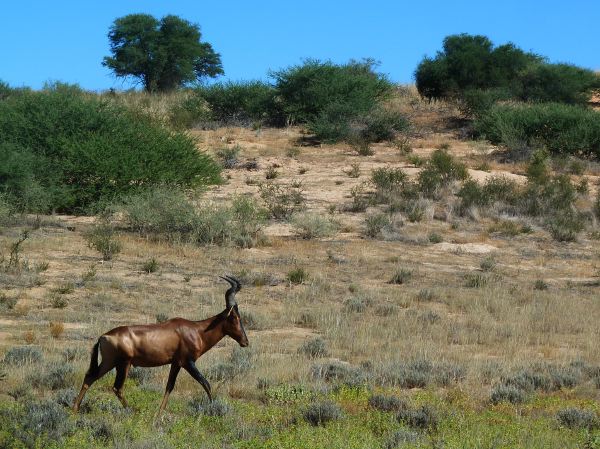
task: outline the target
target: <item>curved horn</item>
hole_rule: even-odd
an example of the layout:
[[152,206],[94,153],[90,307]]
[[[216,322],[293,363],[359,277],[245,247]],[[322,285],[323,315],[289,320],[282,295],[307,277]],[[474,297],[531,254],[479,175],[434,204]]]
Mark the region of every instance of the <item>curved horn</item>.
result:
[[231,287],[227,290],[225,294],[226,308],[230,309],[236,305],[235,295],[238,290],[242,287],[237,280],[226,275],[227,276],[218,276],[222,279],[229,283]]

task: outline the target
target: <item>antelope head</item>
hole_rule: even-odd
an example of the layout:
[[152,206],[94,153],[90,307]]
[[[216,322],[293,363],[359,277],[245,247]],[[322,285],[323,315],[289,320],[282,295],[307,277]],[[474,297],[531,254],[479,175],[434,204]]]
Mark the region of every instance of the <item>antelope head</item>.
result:
[[248,341],[235,298],[236,293],[240,291],[242,287],[240,282],[232,276],[227,275],[219,277],[230,284],[230,288],[226,291],[225,296],[226,309],[223,313],[225,314],[224,333],[234,339],[242,347],[247,347],[249,343]]

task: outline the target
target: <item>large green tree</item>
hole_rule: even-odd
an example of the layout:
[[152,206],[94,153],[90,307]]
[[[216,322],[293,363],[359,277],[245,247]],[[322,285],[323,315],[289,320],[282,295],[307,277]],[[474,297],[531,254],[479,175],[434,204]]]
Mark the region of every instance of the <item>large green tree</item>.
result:
[[115,20],[108,34],[112,55],[104,58],[103,65],[111,69],[117,77],[134,78],[142,83],[146,91],[151,92],[172,90],[204,77],[215,77],[224,73],[222,67],[220,56],[209,43],[202,42],[199,26],[174,15],[168,15],[159,20],[149,14],[131,14]]

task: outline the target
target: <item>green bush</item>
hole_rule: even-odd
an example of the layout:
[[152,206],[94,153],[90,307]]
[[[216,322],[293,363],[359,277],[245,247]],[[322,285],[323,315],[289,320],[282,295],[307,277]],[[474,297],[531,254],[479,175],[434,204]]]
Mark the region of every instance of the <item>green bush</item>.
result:
[[[219,121],[228,124],[240,124],[247,125],[258,122],[279,126],[284,124],[284,118],[281,108],[281,104],[276,97],[278,93],[274,87],[269,84],[259,81],[244,81],[240,82],[233,82],[219,83],[200,87],[195,90],[195,96],[199,97],[208,103],[213,120]],[[193,103],[189,102],[190,110]]]
[[600,421],[594,411],[575,408],[560,409],[556,414],[556,419],[562,426],[573,429],[583,429],[592,430],[598,428],[600,425]]
[[490,108],[486,114],[477,118],[474,123],[474,127],[477,134],[486,138],[495,144],[501,144],[511,149],[517,149],[523,145],[534,147],[543,146],[554,154],[588,156],[600,157],[600,113],[582,107],[555,103],[518,105],[497,104]]
[[440,189],[447,186],[454,181],[464,180],[468,178],[468,172],[466,166],[460,162],[456,161],[449,153],[444,150],[435,150],[432,154],[430,158],[426,163],[424,168],[419,172],[418,179],[418,185],[421,191],[425,196],[430,198],[435,197],[439,194]]
[[162,127],[146,117],[132,112],[123,107],[84,93],[75,87],[56,84],[38,92],[24,92],[19,95],[11,96],[0,102],[0,170],[18,167],[6,176],[0,176],[0,192],[4,192],[20,209],[35,212],[53,211],[87,213],[95,203],[107,202],[120,195],[159,184],[186,186],[214,183],[219,179],[217,165],[205,154],[197,150],[194,139],[186,134],[174,132]]
[[537,63],[529,66],[519,74],[519,78],[515,88],[517,97],[524,101],[565,103],[570,104],[585,104],[589,101],[592,90],[600,87],[600,77],[591,70],[567,64],[541,64]]
[[9,365],[13,365],[20,366],[31,363],[36,363],[42,361],[42,352],[40,348],[35,346],[17,346],[9,349],[6,353],[3,360],[5,364]]
[[118,239],[114,228],[110,224],[103,223],[96,225],[85,233],[84,236],[88,243],[89,247],[96,250],[102,254],[102,259],[106,261],[111,260],[121,251],[122,245]]
[[382,411],[388,412],[395,411],[399,411],[408,408],[408,404],[403,400],[399,398],[394,396],[380,395],[374,395],[369,398],[368,402],[369,406]]
[[407,425],[410,427],[420,429],[436,429],[440,420],[437,411],[429,405],[423,405],[416,409],[409,408],[399,411],[396,417],[398,421]]
[[291,123],[309,123],[327,110],[329,114],[338,113],[345,116],[349,114],[353,117],[370,112],[377,104],[391,93],[392,85],[384,76],[374,71],[375,65],[373,61],[367,60],[362,62],[352,61],[343,65],[337,65],[329,61],[324,62],[313,59],[307,59],[303,64],[272,72],[271,76],[274,80],[277,93],[281,99],[286,116]]
[[443,48],[434,58],[425,57],[418,66],[415,72],[416,86],[421,96],[431,99],[447,98],[460,100],[459,104],[464,113],[476,116],[484,114],[494,103],[502,100],[515,99],[540,102],[556,102],[572,104],[583,104],[588,101],[592,90],[600,86],[600,77],[591,70],[565,64],[550,64],[541,56],[525,52],[511,43],[495,46],[486,36],[478,35],[461,34],[447,36],[443,42]]

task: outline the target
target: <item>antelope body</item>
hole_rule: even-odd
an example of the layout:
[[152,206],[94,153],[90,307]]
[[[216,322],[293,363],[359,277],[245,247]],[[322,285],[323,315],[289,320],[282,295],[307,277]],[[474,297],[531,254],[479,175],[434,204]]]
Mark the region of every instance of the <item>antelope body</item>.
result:
[[[174,387],[177,376],[183,367],[205,390],[210,400],[212,400],[211,388],[209,383],[196,367],[195,361],[227,335],[231,337],[243,347],[248,346],[248,341],[234,296],[241,288],[240,282],[231,276],[221,277],[231,285],[225,294],[226,306],[224,311],[210,318],[200,321],[192,321],[181,318],[175,318],[159,324],[123,326],[115,328],[102,335],[93,347],[89,368],[85,376],[81,390],[73,406],[74,411],[78,411],[82,400],[86,392],[92,384],[114,368],[116,368],[116,375],[113,390],[125,408],[127,403],[123,395],[123,386],[131,366],[154,367],[170,364],[171,367],[163,399],[157,417],[166,406],[169,395]],[[103,360],[98,365],[98,354]]]

